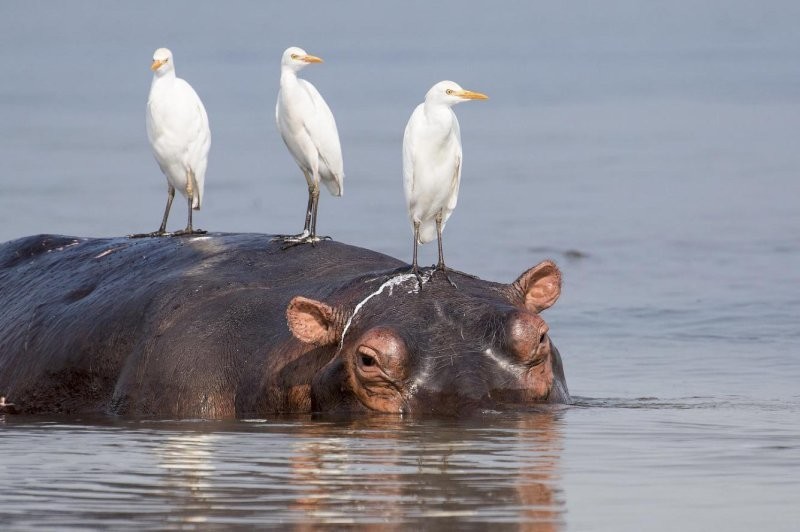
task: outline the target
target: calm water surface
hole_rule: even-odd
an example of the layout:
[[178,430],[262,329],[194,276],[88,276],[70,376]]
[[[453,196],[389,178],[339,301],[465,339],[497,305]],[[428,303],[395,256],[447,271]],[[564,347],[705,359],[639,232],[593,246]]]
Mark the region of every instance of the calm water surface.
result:
[[[345,158],[346,194],[341,200],[322,195],[319,228],[337,239],[409,259],[411,241],[402,198],[400,145],[407,116],[434,82],[449,78],[492,99],[458,106],[465,156],[460,202],[444,233],[449,265],[506,283],[545,257],[557,259],[566,277],[562,299],[545,314],[563,358],[575,406],[457,420],[287,418],[226,423],[4,418],[0,426],[0,528],[8,530],[78,528],[199,528],[307,525],[454,528],[505,526],[536,530],[799,530],[800,524],[800,66],[800,3],[776,2],[553,3],[303,2],[279,6],[252,2],[131,4],[29,2],[0,4],[0,241],[37,233],[108,236],[153,230],[160,221],[166,186],[145,142],[144,119],[151,53],[159,45],[173,48],[178,74],[191,82],[207,105],[213,136],[204,207],[195,224],[216,231],[290,232],[300,229],[306,198],[302,178],[273,127],[280,52],[295,43],[327,61],[303,71],[322,91],[337,117]],[[183,227],[185,208],[176,202],[170,227]],[[422,262],[434,262],[435,250],[426,245]]]

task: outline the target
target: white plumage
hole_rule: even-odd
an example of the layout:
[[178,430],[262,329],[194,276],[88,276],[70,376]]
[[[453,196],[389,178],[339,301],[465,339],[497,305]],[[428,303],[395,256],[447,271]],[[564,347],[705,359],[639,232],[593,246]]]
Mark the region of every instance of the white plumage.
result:
[[147,133],[155,158],[168,181],[168,199],[161,228],[153,234],[165,234],[167,220],[176,188],[188,201],[188,223],[186,229],[174,234],[193,233],[192,222],[192,210],[200,210],[204,195],[204,182],[211,140],[208,116],[201,100],[192,87],[184,80],[176,77],[173,56],[170,50],[160,47],[154,54],[151,68],[154,73],[147,104],[146,119]]
[[403,144],[403,163],[404,189],[408,212],[414,234],[413,269],[417,272],[417,245],[429,242],[438,236],[439,258],[437,269],[445,270],[441,238],[441,233],[457,202],[462,164],[462,150],[459,123],[451,108],[454,104],[471,99],[487,99],[484,94],[465,90],[453,81],[442,81],[433,86],[426,95],[424,103],[418,105],[412,114],[405,129]]
[[309,199],[304,228],[302,234],[283,237],[288,242],[313,242],[319,240],[316,236],[316,223],[320,180],[325,185],[333,196],[343,195],[344,174],[343,161],[337,127],[332,112],[316,88],[309,82],[297,77],[297,72],[309,64],[323,62],[320,58],[307,54],[302,48],[290,47],[282,54],[280,88],[276,105],[276,124],[285,143],[304,175],[308,186]]

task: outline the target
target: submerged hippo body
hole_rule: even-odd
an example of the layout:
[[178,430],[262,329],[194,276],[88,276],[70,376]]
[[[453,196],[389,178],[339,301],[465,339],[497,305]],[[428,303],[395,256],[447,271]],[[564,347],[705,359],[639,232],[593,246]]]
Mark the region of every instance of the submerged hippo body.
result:
[[171,417],[228,418],[288,412],[370,412],[459,414],[544,402],[569,401],[560,358],[538,313],[555,302],[560,292],[560,274],[554,264],[545,260],[508,286],[450,272],[456,289],[440,274],[423,276],[422,290],[407,264],[377,252],[333,242],[282,249],[265,234],[216,234],[198,237],[135,239],[90,239],[47,235],[24,238],[0,246],[0,391],[21,413],[102,413]]

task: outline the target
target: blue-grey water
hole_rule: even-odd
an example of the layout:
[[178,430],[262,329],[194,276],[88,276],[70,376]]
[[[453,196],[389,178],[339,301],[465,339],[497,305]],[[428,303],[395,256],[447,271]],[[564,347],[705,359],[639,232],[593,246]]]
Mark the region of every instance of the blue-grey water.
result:
[[[67,529],[287,527],[374,525],[379,528],[485,528],[489,524],[532,530],[800,530],[800,147],[800,3],[789,1],[461,2],[38,2],[0,3],[0,241],[37,233],[106,236],[154,230],[160,221],[167,187],[145,141],[144,116],[152,52],[161,45],[173,49],[178,74],[191,82],[204,101],[212,124],[212,147],[203,208],[194,224],[213,231],[299,232],[305,204],[305,183],[273,126],[279,57],[284,47],[297,44],[326,60],[302,73],[320,88],[337,117],[347,172],[344,198],[321,197],[319,230],[339,240],[410,259],[411,238],[402,196],[400,148],[405,121],[432,83],[449,78],[492,99],[457,106],[465,148],[460,202],[444,233],[448,265],[494,280],[508,281],[545,257],[557,259],[565,277],[562,299],[543,315],[562,354],[575,406],[467,420],[374,419],[345,421],[292,418],[219,423],[5,418],[0,424],[0,529]],[[170,228],[185,224],[185,206],[175,202]],[[435,261],[435,249],[423,247],[423,263]]]

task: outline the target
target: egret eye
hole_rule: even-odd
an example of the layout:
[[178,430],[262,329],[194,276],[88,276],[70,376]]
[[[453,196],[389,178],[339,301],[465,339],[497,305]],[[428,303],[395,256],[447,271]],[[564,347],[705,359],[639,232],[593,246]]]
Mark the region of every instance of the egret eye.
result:
[[298,59],[299,55],[297,54],[291,54],[290,58],[294,60]]
[[455,92],[451,89],[448,89],[445,91],[447,95],[451,95]]

